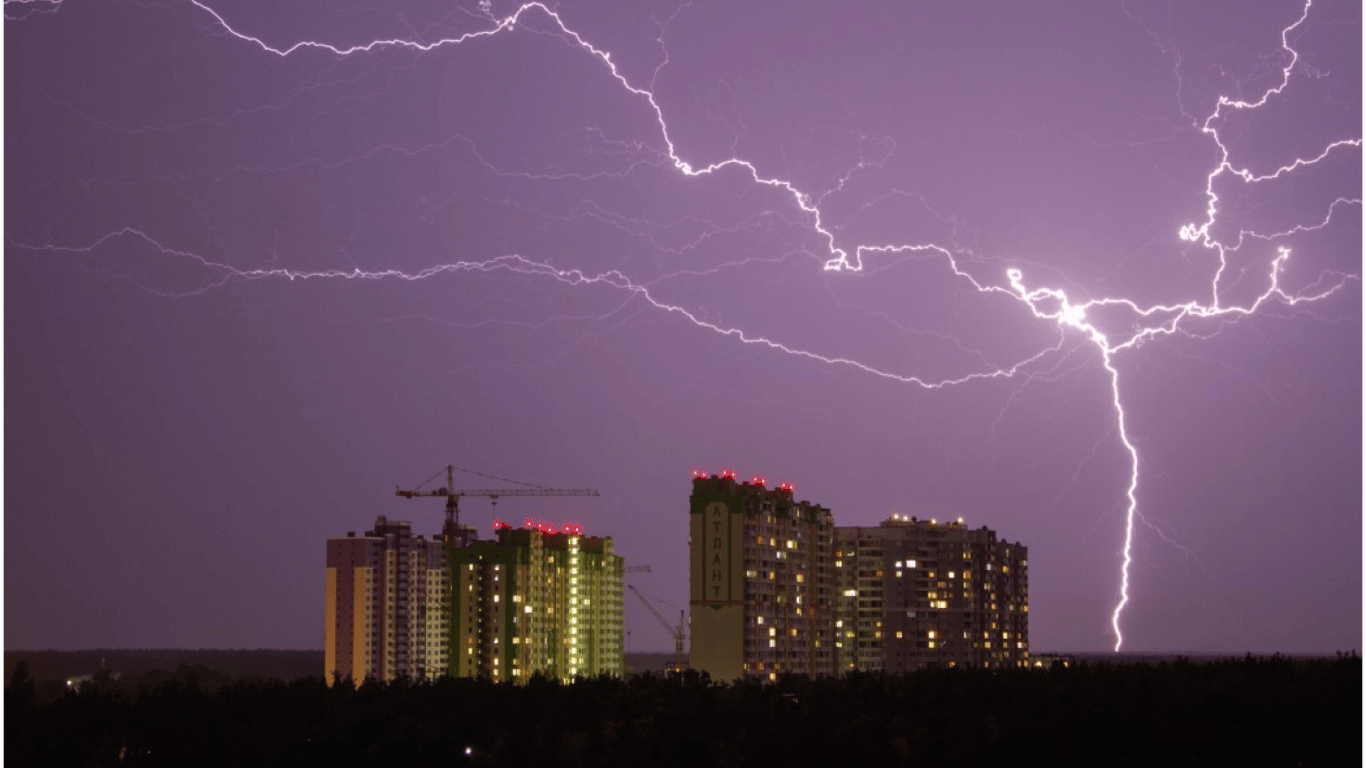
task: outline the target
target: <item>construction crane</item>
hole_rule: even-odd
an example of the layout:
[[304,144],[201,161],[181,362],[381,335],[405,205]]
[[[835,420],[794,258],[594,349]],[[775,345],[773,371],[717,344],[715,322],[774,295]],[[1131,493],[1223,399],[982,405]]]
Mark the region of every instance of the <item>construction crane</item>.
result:
[[[466,496],[478,496],[491,498],[496,506],[498,497],[509,496],[600,496],[599,491],[595,489],[559,489],[536,486],[514,489],[456,489],[454,482],[454,471],[458,469],[449,464],[444,470],[447,482],[445,486],[434,490],[419,490],[440,475],[440,471],[413,490],[396,489],[396,496],[409,499],[417,497],[444,497],[446,501],[446,517],[442,532],[443,540],[448,544],[456,544],[464,538],[459,525],[459,498]],[[459,471],[475,474],[483,474],[463,469]]]
[[680,621],[676,628],[670,625],[646,597],[632,585],[627,586],[674,638],[676,658],[674,667],[674,671],[681,671],[687,668],[684,658],[684,647],[686,639],[686,624],[685,613],[680,610]]

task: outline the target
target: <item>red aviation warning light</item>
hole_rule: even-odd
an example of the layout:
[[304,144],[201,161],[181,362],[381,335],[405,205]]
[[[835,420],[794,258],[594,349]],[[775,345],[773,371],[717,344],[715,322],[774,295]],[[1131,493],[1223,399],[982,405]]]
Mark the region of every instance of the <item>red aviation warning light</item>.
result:
[[766,478],[757,475],[752,478],[751,482],[756,485],[761,486],[761,487],[766,485]]
[[708,477],[708,473],[704,470],[694,469],[692,472],[692,477],[697,478],[704,479]]

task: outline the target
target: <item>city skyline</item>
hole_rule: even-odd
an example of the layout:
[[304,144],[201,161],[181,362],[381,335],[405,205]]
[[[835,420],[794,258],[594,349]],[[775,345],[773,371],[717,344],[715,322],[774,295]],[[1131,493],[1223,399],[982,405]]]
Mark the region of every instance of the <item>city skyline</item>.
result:
[[[494,520],[548,520],[612,539],[639,589],[677,608],[688,604],[688,473],[758,475],[830,510],[840,525],[872,527],[893,514],[956,520],[1029,543],[1030,646],[1045,652],[1329,653],[1361,646],[1361,5],[1344,0],[1220,2],[1194,8],[1153,2],[911,5],[872,9],[656,2],[567,6],[465,2],[440,7],[218,2],[76,3],[5,3],[5,646],[12,648],[167,647],[323,647],[322,540],[381,516],[411,522],[414,534],[440,534],[440,503],[394,497],[448,464],[547,488],[600,488],[602,498],[465,499],[460,519],[488,539]],[[626,603],[627,651],[672,650],[673,640],[641,605]]]

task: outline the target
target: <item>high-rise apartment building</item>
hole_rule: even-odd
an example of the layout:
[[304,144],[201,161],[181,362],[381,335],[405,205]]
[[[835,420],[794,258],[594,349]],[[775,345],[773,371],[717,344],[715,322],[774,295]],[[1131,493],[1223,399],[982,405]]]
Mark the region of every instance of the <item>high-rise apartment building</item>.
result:
[[505,523],[498,526],[496,541],[473,541],[465,547],[451,549],[451,627],[449,675],[464,677],[485,676],[495,681],[523,681],[537,673],[565,680],[602,674],[619,676],[624,672],[622,583],[623,559],[615,554],[611,537],[585,537],[576,526],[557,531],[545,527],[513,529]]
[[447,666],[448,625],[446,608],[449,583],[442,542],[412,534],[410,523],[378,516],[373,529],[358,537],[351,531],[346,537],[327,540],[325,623],[325,667],[328,683],[348,678],[358,684],[368,677],[388,681],[397,677],[430,678],[444,673]]
[[959,519],[948,523],[893,514],[878,527],[840,527],[835,530],[835,574],[839,594],[835,630],[836,659],[840,670],[880,670],[897,673],[933,666],[1012,667],[1029,665],[1027,547],[998,539],[996,533],[986,528],[970,529]]
[[791,486],[784,484],[770,490],[762,477],[739,483],[732,472],[717,474],[694,473],[690,510],[690,666],[720,680],[753,677],[771,680],[784,673],[827,675],[836,672],[832,642],[834,598],[833,550],[834,526],[830,510],[805,501],[795,501]]
[[835,527],[831,511],[812,503],[794,501],[790,485],[767,488],[762,477],[740,483],[732,472],[717,474],[694,473],[690,506],[690,665],[718,679],[750,678],[773,679],[782,674],[839,674],[857,670],[899,673],[930,667],[1021,667],[1029,665],[1027,547],[1001,539],[988,528],[969,529],[961,519],[944,523],[895,514],[875,527]]

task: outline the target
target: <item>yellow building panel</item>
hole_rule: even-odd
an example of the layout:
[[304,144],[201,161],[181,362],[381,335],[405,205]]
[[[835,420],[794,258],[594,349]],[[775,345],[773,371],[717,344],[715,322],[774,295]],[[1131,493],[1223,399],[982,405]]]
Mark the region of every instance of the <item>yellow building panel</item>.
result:
[[326,681],[329,686],[333,683],[333,672],[337,666],[337,569],[329,566],[326,570],[325,625],[325,671]]
[[352,670],[351,675],[354,685],[358,686],[365,680],[367,655],[365,644],[369,618],[365,603],[368,592],[368,580],[369,568],[356,568],[354,572],[353,603],[352,615],[353,619],[352,636]]

